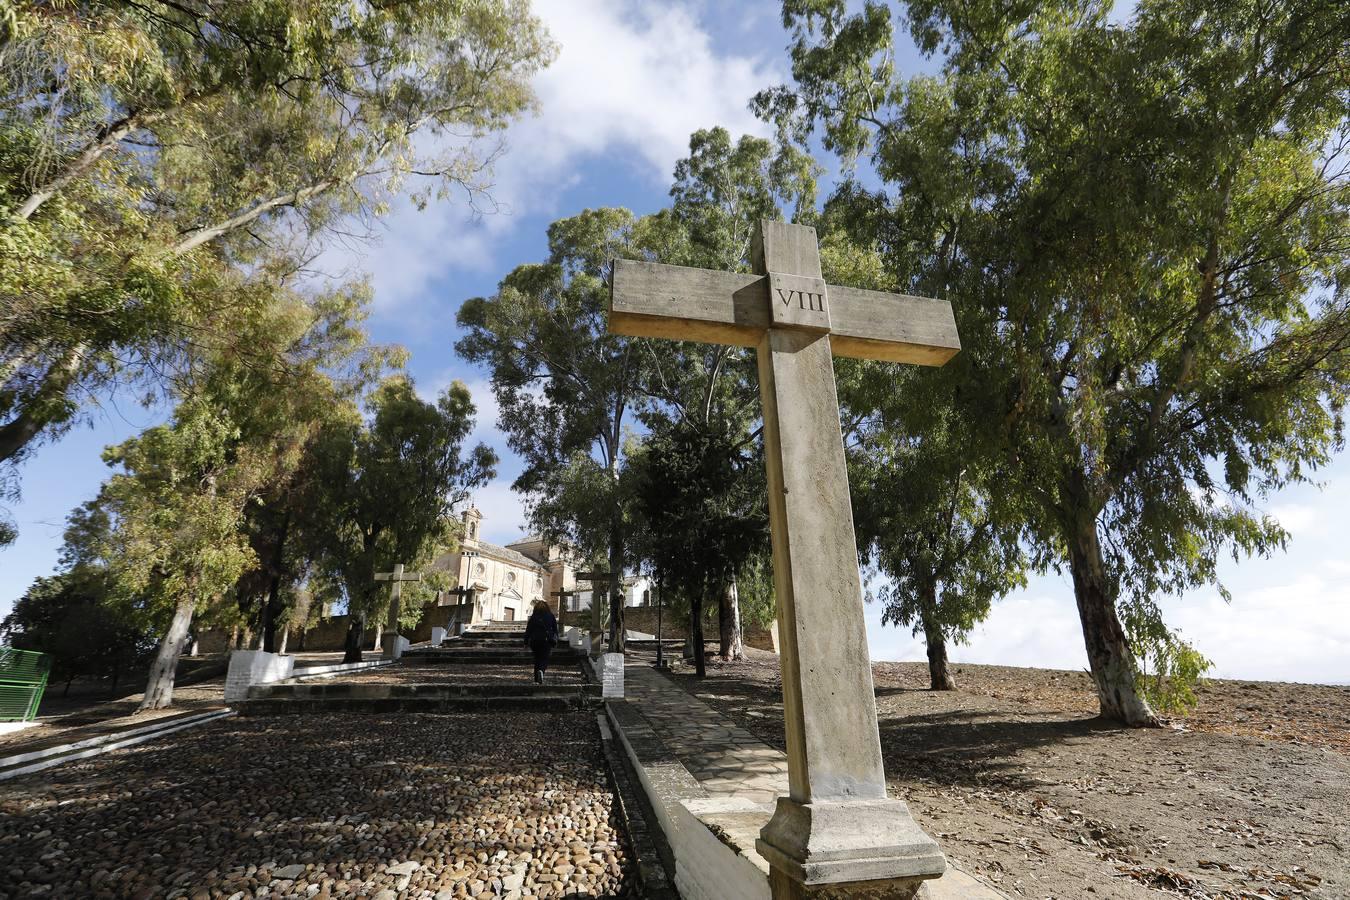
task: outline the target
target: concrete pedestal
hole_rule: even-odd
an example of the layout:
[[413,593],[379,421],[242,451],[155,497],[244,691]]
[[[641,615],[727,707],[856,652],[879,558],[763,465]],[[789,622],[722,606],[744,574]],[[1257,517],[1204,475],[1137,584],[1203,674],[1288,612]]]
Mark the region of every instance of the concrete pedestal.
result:
[[385,659],[398,660],[410,648],[411,642],[403,636],[389,632],[383,634],[382,645],[382,654]]
[[914,822],[905,803],[897,799],[855,800],[801,804],[787,797],[779,797],[773,818],[763,829],[755,848],[769,862],[774,898],[869,898],[874,897],[913,898],[923,880],[940,876],[945,869],[945,860],[935,841]]
[[294,665],[294,657],[262,651],[236,650],[231,653],[223,698],[228,703],[238,702],[247,699],[249,686],[283,680],[292,676]]
[[599,657],[602,688],[602,698],[607,699],[622,699],[624,695],[624,667],[625,655],[620,653],[604,653]]

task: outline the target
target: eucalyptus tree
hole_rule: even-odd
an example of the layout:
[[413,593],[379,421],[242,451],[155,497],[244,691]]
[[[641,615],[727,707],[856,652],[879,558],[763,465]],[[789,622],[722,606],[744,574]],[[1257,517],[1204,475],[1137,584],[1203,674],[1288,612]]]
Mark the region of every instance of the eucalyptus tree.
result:
[[0,394],[0,463],[14,461],[79,418],[81,396],[96,396],[111,381],[140,377],[157,386],[159,373],[182,358],[184,346],[204,339],[212,305],[183,288],[216,255],[250,265],[258,248],[353,229],[410,190],[415,201],[484,189],[487,167],[501,149],[492,136],[533,105],[529,79],[555,52],[524,0],[412,0],[396,3],[338,0],[279,3],[262,0],[144,0],[140,2],[26,0],[15,4],[0,49]]
[[496,295],[464,302],[457,321],[468,332],[455,347],[466,360],[487,365],[509,445],[525,463],[512,487],[528,498],[532,524],[551,539],[570,542],[583,557],[606,555],[610,574],[611,650],[622,653],[624,634],[621,581],[628,558],[628,530],[632,514],[632,490],[626,475],[625,435],[641,396],[643,354],[636,341],[607,333],[607,310],[612,259],[648,255],[670,229],[622,209],[601,208],[555,222],[549,228],[549,257],[544,263],[520,265],[502,280]]
[[110,521],[101,538],[68,542],[73,565],[99,565],[107,569],[113,602],[141,607],[163,625],[163,636],[150,672],[142,709],[171,705],[174,673],[194,615],[218,609],[242,574],[257,563],[242,526],[245,510],[266,489],[291,473],[331,406],[342,401],[348,380],[370,363],[362,332],[351,324],[366,299],[363,291],[340,288],[319,297],[302,297],[261,273],[217,286],[256,295],[254,303],[223,303],[215,327],[230,335],[233,348],[214,345],[197,355],[173,384],[177,402],[170,420],[104,452],[104,460],[117,470],[102,487],[93,506]]
[[1162,624],[1157,597],[1215,582],[1219,556],[1273,552],[1288,536],[1258,505],[1269,492],[1305,478],[1339,446],[1350,342],[1350,265],[1346,167],[1350,8],[1329,0],[1292,4],[1144,0],[1124,25],[1107,22],[1107,6],[1096,2],[966,3],[924,0],[909,5],[909,28],[924,53],[943,52],[940,76],[902,79],[895,73],[889,8],[872,2],[851,14],[842,0],[787,0],[796,86],[762,93],[758,108],[801,136],[819,125],[828,148],[871,165],[882,187],[874,196],[848,185],[896,283],[918,287],[938,273],[950,284],[972,377],[963,395],[993,398],[998,411],[988,419],[1014,472],[1004,489],[1025,493],[1036,553],[1069,570],[1102,715],[1138,726],[1157,721],[1140,687],[1138,654],[1188,661],[1176,671],[1197,670],[1197,654]]
[[[747,135],[733,141],[728,131],[719,127],[696,132],[690,137],[689,155],[675,165],[671,207],[657,215],[669,237],[663,245],[660,262],[725,271],[750,272],[751,243],[760,221],[813,215],[817,168],[810,156],[790,145]],[[640,345],[645,358],[643,391],[649,400],[640,416],[649,429],[660,430],[675,425],[701,433],[704,451],[727,453],[724,464],[741,472],[744,457],[758,453],[760,413],[757,369],[753,352],[745,348],[695,342],[643,341]],[[720,654],[728,660],[743,656],[738,584],[743,559],[733,566],[723,566],[718,598]]]
[[[415,568],[429,565],[438,553],[453,548],[456,537],[452,508],[493,477],[497,455],[484,444],[466,445],[474,423],[474,407],[467,387],[455,381],[431,403],[419,397],[407,376],[397,376],[385,379],[368,397],[369,422],[353,418],[328,424],[314,446],[315,457],[304,500],[308,519],[302,540],[317,570],[342,587],[347,600],[349,624],[345,660],[361,660],[361,641],[368,619],[382,611],[387,590],[374,580],[375,573],[401,563]],[[415,587],[408,608],[417,606]]]
[[675,420],[665,420],[648,435],[634,461],[636,495],[654,568],[661,573],[662,589],[669,587],[688,604],[690,640],[698,678],[707,673],[702,622],[707,601],[725,596],[726,585],[760,553],[769,540],[763,456],[745,447],[737,434]]
[[[883,604],[882,623],[909,627],[925,641],[932,690],[950,690],[956,687],[948,665],[948,642],[962,643],[972,628],[987,617],[993,602],[1024,583],[1029,560],[1021,545],[1027,513],[1021,493],[1007,486],[1012,471],[1003,458],[999,434],[987,424],[999,414],[997,400],[969,387],[976,376],[971,364],[983,354],[973,338],[983,332],[973,326],[963,333],[966,350],[941,368],[903,367],[861,360],[838,360],[837,368],[859,557],[882,577],[876,593]],[[889,212],[883,202],[854,186],[836,193],[822,215],[821,226],[829,235],[822,245],[822,267],[828,280],[887,291],[898,289],[876,245],[877,212]],[[925,295],[951,300],[950,267],[934,266],[908,286]],[[905,213],[910,248],[929,247],[922,215]],[[960,314],[965,326],[977,317],[969,308]]]

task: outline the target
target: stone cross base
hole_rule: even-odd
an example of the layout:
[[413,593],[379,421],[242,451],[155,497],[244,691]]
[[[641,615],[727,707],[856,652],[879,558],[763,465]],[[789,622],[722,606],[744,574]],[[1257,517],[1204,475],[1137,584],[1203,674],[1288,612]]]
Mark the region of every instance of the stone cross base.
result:
[[295,657],[261,651],[235,650],[231,653],[227,674],[224,695],[225,702],[232,703],[246,700],[249,686],[283,680],[292,677]]
[[607,699],[622,699],[624,695],[624,667],[625,655],[621,653],[604,653],[599,657],[602,688],[602,698]]
[[383,658],[397,660],[410,648],[411,642],[406,638],[393,632],[385,632],[382,638]]
[[855,800],[801,804],[780,796],[773,818],[764,828],[755,847],[770,865],[774,900],[805,898],[913,898],[924,880],[941,876],[945,869],[945,859],[935,842],[914,822],[904,801],[893,799]]

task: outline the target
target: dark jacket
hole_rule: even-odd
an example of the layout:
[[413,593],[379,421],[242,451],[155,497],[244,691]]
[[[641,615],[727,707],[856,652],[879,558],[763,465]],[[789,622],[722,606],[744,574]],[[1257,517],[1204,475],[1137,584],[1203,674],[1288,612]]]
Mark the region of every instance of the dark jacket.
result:
[[557,619],[551,611],[536,611],[531,614],[525,630],[524,643],[528,645],[538,642],[546,642],[554,646],[558,640],[558,630]]

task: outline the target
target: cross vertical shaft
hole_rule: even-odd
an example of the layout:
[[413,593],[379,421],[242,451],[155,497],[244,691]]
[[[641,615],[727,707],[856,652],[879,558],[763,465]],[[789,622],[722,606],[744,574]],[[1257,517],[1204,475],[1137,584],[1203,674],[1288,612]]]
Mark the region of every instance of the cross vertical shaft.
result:
[[[802,898],[834,891],[840,882],[881,884],[885,896],[909,897],[924,878],[942,873],[945,863],[936,843],[913,822],[903,801],[888,799],[880,744],[830,334],[798,328],[772,327],[765,329],[756,348],[763,412],[775,592],[781,625],[781,665],[790,796],[781,799],[757,846],[770,864],[775,898]],[[751,256],[758,274],[793,282],[820,281],[821,307],[826,307],[815,229],[765,221]]]

